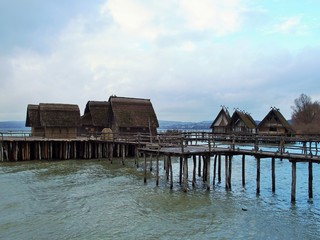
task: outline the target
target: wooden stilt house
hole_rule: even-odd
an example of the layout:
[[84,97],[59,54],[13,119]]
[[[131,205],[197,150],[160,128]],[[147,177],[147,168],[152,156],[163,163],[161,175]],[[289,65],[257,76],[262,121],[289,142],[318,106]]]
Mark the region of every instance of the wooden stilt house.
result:
[[101,133],[109,128],[108,133],[112,132],[116,134],[139,133],[144,133],[153,135],[153,136],[157,134],[157,129],[159,126],[157,118],[151,102],[149,99],[133,98],[111,96],[107,102],[89,101],[86,106],[84,114],[81,118],[82,126],[82,133],[94,133],[92,132]]
[[291,125],[289,123],[280,112],[279,109],[273,107],[270,111],[265,117],[259,124],[258,126],[258,130],[259,134],[264,135],[278,135],[291,136],[295,134],[295,132]]
[[84,133],[100,133],[105,128],[109,128],[109,122],[108,117],[109,113],[110,103],[106,101],[88,101],[85,108],[84,113],[84,114],[81,118],[81,126],[82,124],[81,132]]
[[215,119],[210,127],[212,129],[212,133],[217,134],[224,134],[228,133],[228,126],[231,119],[229,112],[226,107],[223,106],[222,108]]
[[80,111],[78,105],[67,104],[41,103],[38,105],[29,104],[27,108],[26,125],[27,127],[31,127],[32,136],[36,137],[53,138],[77,138],[77,131],[80,124]]
[[110,106],[108,120],[109,118],[109,126],[113,132],[118,132],[119,134],[126,133],[143,133],[150,134],[154,136],[157,134],[157,129],[159,126],[158,120],[151,102],[149,99],[133,98],[111,96],[109,99]]
[[230,133],[235,134],[254,134],[256,133],[257,125],[253,118],[252,118],[250,114],[240,111],[236,110],[233,114],[230,120],[229,124],[228,128],[229,126]]

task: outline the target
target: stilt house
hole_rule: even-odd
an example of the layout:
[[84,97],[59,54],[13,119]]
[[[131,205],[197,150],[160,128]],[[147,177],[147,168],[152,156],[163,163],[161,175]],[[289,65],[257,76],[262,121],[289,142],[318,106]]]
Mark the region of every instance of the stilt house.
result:
[[29,104],[27,108],[26,125],[27,127],[31,127],[32,136],[36,137],[53,138],[77,138],[77,132],[80,122],[80,111],[78,105],[65,104],[41,103],[38,105]]
[[250,114],[236,110],[233,114],[230,120],[229,125],[230,133],[237,134],[254,134],[256,133],[257,125],[253,118],[252,118]]
[[111,96],[107,102],[88,101],[84,114],[81,118],[82,124],[82,131],[91,131],[102,132],[103,129],[111,129],[113,133],[123,134],[132,133],[144,133],[153,135],[153,136],[157,134],[157,129],[159,125],[156,115],[151,102],[149,99],[133,98]]
[[265,117],[259,124],[258,126],[258,130],[259,134],[264,135],[278,135],[291,136],[295,134],[295,132],[291,125],[289,123],[280,112],[278,108],[272,108],[268,114]]
[[85,108],[84,113],[85,114],[81,117],[82,131],[82,132],[91,133],[100,133],[105,128],[109,128],[109,122],[108,115],[110,106],[109,102],[105,101],[88,101]]
[[157,129],[159,125],[156,115],[151,102],[149,99],[131,98],[111,96],[109,99],[110,106],[109,115],[109,125],[113,132],[124,133],[145,133],[150,134],[154,136],[157,134]]
[[222,107],[222,108],[215,119],[210,127],[212,129],[212,133],[217,134],[226,134],[228,131],[228,126],[231,119],[229,112],[226,107]]

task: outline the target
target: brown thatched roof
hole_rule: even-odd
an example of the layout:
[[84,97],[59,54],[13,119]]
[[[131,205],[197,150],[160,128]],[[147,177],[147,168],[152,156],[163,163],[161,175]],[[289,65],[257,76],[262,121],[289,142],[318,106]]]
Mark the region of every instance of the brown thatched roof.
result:
[[233,126],[238,119],[240,119],[245,125],[248,129],[255,129],[257,127],[256,123],[253,118],[252,118],[250,114],[246,113],[236,110],[233,114],[230,121],[230,126]]
[[29,104],[27,107],[26,123],[25,126],[27,127],[31,127],[40,126],[39,106],[40,105]]
[[109,99],[115,121],[119,127],[139,127],[148,128],[149,126],[154,127],[160,127],[154,110],[151,101],[148,99],[130,98],[111,96]]
[[[229,123],[231,119],[229,112],[226,108],[223,107],[220,111],[210,127],[211,129],[218,125],[221,126],[227,126]],[[220,119],[226,119],[226,122],[219,122],[221,123],[216,122]]]
[[78,105],[68,104],[63,104],[45,103],[41,103],[38,105],[28,105],[27,114],[26,126],[31,127],[78,127],[80,122],[80,111]]
[[262,127],[263,125],[270,121],[270,119],[274,118],[274,119],[279,121],[279,122],[288,132],[289,133],[293,133],[295,132],[291,125],[289,123],[280,112],[279,109],[273,108],[272,108],[269,113],[265,116],[263,120],[259,123],[258,128]]
[[89,126],[108,127],[108,118],[109,106],[110,106],[109,102],[103,101],[88,101],[88,102],[85,109],[84,114],[81,118],[82,125],[87,126]]

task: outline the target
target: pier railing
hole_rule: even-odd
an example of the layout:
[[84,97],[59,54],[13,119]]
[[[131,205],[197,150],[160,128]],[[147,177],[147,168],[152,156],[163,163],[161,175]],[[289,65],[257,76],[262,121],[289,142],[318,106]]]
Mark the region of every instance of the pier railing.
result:
[[26,131],[20,130],[21,131],[11,130],[2,131],[4,130],[0,131],[0,139],[3,140],[8,137],[18,138],[22,138],[21,137],[26,139],[27,138],[31,136],[31,132],[30,131]]
[[[209,148],[217,148],[235,150],[245,150],[271,152],[279,154],[298,154],[302,156],[319,156],[320,139],[320,135],[302,135],[293,137],[252,134],[245,135],[243,134],[233,134],[229,135],[225,134],[214,134],[208,131],[191,131],[187,132],[177,131],[168,131],[166,132],[162,132],[154,136],[144,133],[98,133],[92,133],[79,136],[79,139],[98,141],[114,142],[136,144],[134,145],[144,146],[155,149],[174,147],[179,148],[183,151],[187,146],[203,146]],[[30,131],[13,131],[9,130],[0,132],[0,140],[16,139],[23,140],[32,140],[33,138]],[[44,141],[53,139],[37,138]]]

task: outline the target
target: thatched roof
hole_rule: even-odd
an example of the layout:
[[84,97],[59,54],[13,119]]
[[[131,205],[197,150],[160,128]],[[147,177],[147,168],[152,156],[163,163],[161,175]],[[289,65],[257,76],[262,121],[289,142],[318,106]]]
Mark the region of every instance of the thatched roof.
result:
[[115,121],[119,127],[137,127],[148,128],[149,126],[154,127],[160,127],[154,110],[151,102],[149,99],[131,98],[111,96],[109,99]]
[[40,105],[28,105],[27,112],[26,126],[31,127],[78,127],[80,122],[80,111],[78,105],[68,104],[42,103],[38,104]]
[[88,102],[85,109],[84,114],[81,118],[82,125],[100,127],[108,127],[108,118],[109,106],[110,106],[109,102],[103,101],[88,101]]
[[238,119],[240,119],[245,125],[248,129],[255,129],[257,127],[256,123],[253,118],[252,118],[250,114],[246,113],[236,110],[233,114],[230,121],[230,126],[233,126]]
[[279,121],[279,122],[288,132],[289,133],[293,133],[295,132],[291,125],[289,123],[280,112],[279,109],[273,108],[272,108],[269,113],[265,116],[263,120],[259,123],[258,128],[262,127],[263,125],[270,121],[270,119],[274,118]]
[[29,104],[27,107],[27,111],[26,122],[25,126],[27,127],[31,127],[40,126],[39,108],[39,105]]
[[[227,126],[229,123],[231,119],[229,112],[226,108],[223,107],[220,111],[210,127],[211,129],[215,127],[216,126]],[[225,119],[226,121],[225,123],[224,121],[218,122],[221,118],[221,120]]]

